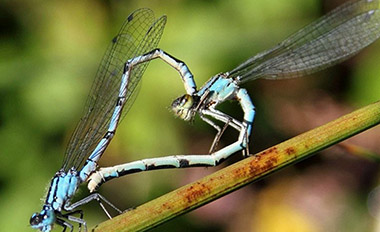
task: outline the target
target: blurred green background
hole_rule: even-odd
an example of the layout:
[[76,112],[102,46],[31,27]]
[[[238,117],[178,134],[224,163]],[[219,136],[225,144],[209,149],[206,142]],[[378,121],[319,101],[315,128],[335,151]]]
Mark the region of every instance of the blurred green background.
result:
[[[0,74],[0,219],[1,231],[33,231],[27,224],[32,213],[40,210],[50,179],[60,167],[67,142],[79,118],[99,62],[109,42],[117,32],[127,16],[136,8],[149,7],[159,16],[165,13],[169,18],[159,47],[178,58],[185,61],[192,71],[199,86],[216,73],[230,70],[251,56],[278,43],[292,33],[345,1],[294,0],[251,1],[247,0],[207,1],[182,0],[170,1],[133,0],[129,1],[0,1]],[[379,231],[378,202],[379,167],[377,163],[354,155],[341,146],[335,146],[299,164],[289,167],[259,183],[252,184],[213,203],[171,221],[152,231]],[[379,100],[380,78],[380,43],[378,42],[346,62],[306,78],[277,81],[258,80],[244,86],[249,92],[257,109],[250,150],[254,153],[303,132],[325,123],[366,104]],[[144,76],[141,91],[133,107],[120,126],[113,141],[100,162],[103,167],[144,158],[178,154],[203,154],[207,152],[215,134],[214,130],[198,119],[193,123],[187,123],[175,118],[169,110],[171,101],[185,92],[178,73],[160,60],[151,63]],[[179,170],[162,170],[131,175],[103,185],[100,190],[103,195],[122,209],[134,207],[208,174],[221,167]],[[358,145],[380,154],[380,128],[375,128],[349,140],[350,144]],[[96,202],[83,207],[89,227],[107,219]],[[241,110],[236,102],[223,104],[222,109],[237,118],[241,118]],[[235,141],[237,134],[232,131],[222,138],[221,147]],[[87,187],[83,186],[77,198],[88,195]],[[238,153],[222,167],[242,158]],[[54,231],[62,231],[59,226]]]

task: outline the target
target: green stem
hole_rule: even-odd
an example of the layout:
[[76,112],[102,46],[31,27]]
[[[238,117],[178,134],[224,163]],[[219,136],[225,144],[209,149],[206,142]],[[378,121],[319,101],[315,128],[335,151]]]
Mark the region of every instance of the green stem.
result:
[[177,216],[185,213],[217,199],[250,183],[257,181],[270,174],[288,165],[293,164],[312,155],[312,154],[350,137],[380,123],[380,102],[376,102],[337,119],[324,125],[297,136],[282,143],[274,146],[241,161],[220,170],[193,183],[189,184],[142,205],[132,210],[126,212],[110,220],[104,222],[95,227],[93,231],[145,231],[161,224]]

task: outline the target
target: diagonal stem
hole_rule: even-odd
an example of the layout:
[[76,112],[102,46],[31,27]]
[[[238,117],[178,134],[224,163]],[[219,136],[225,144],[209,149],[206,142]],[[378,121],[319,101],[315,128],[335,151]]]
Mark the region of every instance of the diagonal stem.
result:
[[304,133],[243,160],[218,171],[197,181],[175,190],[114,218],[104,222],[95,227],[92,231],[145,231],[161,224],[177,216],[185,213],[217,199],[250,183],[260,180],[266,176],[286,166],[300,161],[319,151],[372,127],[380,123],[380,101],[364,107],[319,127]]

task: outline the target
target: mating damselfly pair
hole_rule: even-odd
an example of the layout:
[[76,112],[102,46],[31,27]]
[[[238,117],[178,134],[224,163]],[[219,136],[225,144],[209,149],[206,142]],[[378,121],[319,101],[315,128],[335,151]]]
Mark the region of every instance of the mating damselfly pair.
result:
[[[166,16],[155,19],[152,11],[148,9],[140,9],[133,12],[126,20],[118,34],[113,39],[102,60],[87,101],[85,111],[72,136],[66,151],[62,167],[53,177],[41,212],[33,214],[30,220],[31,226],[42,231],[51,231],[55,223],[66,229],[74,230],[71,222],[79,223],[80,228],[86,228],[83,212],[77,208],[93,200],[97,200],[107,215],[111,217],[104,207],[105,203],[121,213],[118,209],[98,193],[94,193],[74,203],[71,200],[80,184],[87,181],[90,192],[94,192],[102,183],[121,176],[142,171],[166,168],[174,168],[208,166],[214,166],[241,150],[245,155],[255,114],[255,110],[247,91],[239,86],[247,81],[261,78],[276,79],[300,77],[331,66],[350,57],[380,37],[380,16],[378,0],[354,0],[344,4],[302,29],[274,47],[250,58],[233,70],[215,75],[198,90],[193,77],[185,63],[157,48],[166,23]],[[118,125],[129,109],[137,93],[137,87],[149,62],[155,58],[160,58],[178,71],[184,84],[186,94],[174,100],[171,106],[175,115],[186,121],[193,119],[197,113],[201,119],[218,130],[208,155],[184,155],[161,157],[141,160],[106,168],[98,168],[97,163],[114,136]],[[244,113],[243,120],[238,120],[216,109],[217,105],[227,100],[238,101]],[[226,126],[230,126],[240,132],[237,141],[219,150],[214,149]],[[214,120],[224,123],[225,127],[220,127]]]

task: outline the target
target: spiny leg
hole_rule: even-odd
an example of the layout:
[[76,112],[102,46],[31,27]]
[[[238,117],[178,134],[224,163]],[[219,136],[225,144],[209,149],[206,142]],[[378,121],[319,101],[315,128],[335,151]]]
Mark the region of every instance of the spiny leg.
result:
[[67,219],[71,221],[75,222],[79,224],[79,231],[83,230],[82,229],[82,225],[83,227],[84,232],[87,232],[87,225],[86,221],[80,218],[78,218],[70,215],[66,217],[68,218]]
[[250,97],[245,89],[238,89],[235,94],[235,98],[240,104],[244,113],[244,120],[242,123],[238,121],[230,116],[223,113],[211,107],[207,109],[201,110],[201,114],[208,115],[220,121],[227,123],[230,118],[232,121],[231,126],[239,131],[239,135],[238,140],[234,143],[214,153],[216,159],[223,160],[227,158],[232,154],[240,150],[243,150],[243,155],[248,156],[246,155],[250,153],[246,150],[248,146],[249,136],[251,134],[252,124],[254,119],[255,113],[255,108],[251,101]]
[[[73,230],[73,225],[70,223],[60,218],[58,217],[61,217],[65,218],[70,221],[75,222],[79,224],[79,231],[81,231],[81,229],[82,225],[83,225],[85,229],[83,230],[87,231],[86,223],[83,219],[83,211],[81,210],[75,210],[77,211],[73,211],[63,214],[61,212],[58,216],[57,220],[57,224],[61,225],[65,229],[62,231],[66,231],[67,226],[70,230],[72,232]],[[79,214],[80,216],[80,218],[71,216],[75,214]]]
[[230,125],[239,132],[240,132],[243,128],[244,127],[242,123],[234,118],[216,109],[209,107],[211,108],[201,110],[200,113],[204,115],[207,115],[215,119],[224,123],[228,123],[229,121],[229,125]]
[[214,139],[212,146],[210,150],[210,153],[215,151],[220,140],[222,135],[223,135],[225,131],[231,122],[231,121],[229,118],[228,120],[224,125],[221,131],[220,132],[219,134],[218,132]]
[[210,125],[215,129],[217,130],[217,133],[215,137],[209,150],[209,154],[211,154],[215,149],[216,148],[220,138],[225,129],[224,127],[223,129],[211,120],[206,117],[202,115],[200,115],[201,119],[205,122]]
[[209,154],[213,153],[216,149],[220,140],[220,139],[224,132],[227,128],[231,122],[230,118],[224,125],[222,129],[220,126],[219,126],[214,122],[201,114],[200,116],[202,120],[213,127],[217,130],[217,134],[215,136],[211,146],[209,150]]
[[[242,150],[242,153],[243,157],[247,157],[250,156],[249,147],[248,143],[247,145],[246,148]],[[249,136],[250,136],[247,132],[245,137],[245,140],[248,142],[249,140]]]
[[100,205],[103,210],[107,216],[107,217],[112,218],[108,211],[107,211],[105,207],[101,201],[105,202],[108,205],[120,214],[123,212],[115,206],[109,201],[101,195],[97,193],[94,193],[74,203],[65,205],[64,209],[67,211],[71,211],[76,208],[80,206],[88,203],[91,201],[96,200]]
[[57,218],[56,221],[57,224],[63,227],[63,232],[65,232],[67,228],[70,228],[70,232],[74,231],[73,230],[73,225],[67,222],[66,221],[59,218]]
[[[77,210],[75,211],[69,212],[65,214],[62,214],[62,217],[64,217],[71,221],[77,222],[79,225],[79,231],[81,231],[82,225],[85,227],[85,231],[87,230],[86,223],[83,219],[83,211],[81,210]],[[77,217],[75,217],[71,216],[74,214],[79,214],[79,220],[75,220],[78,219]]]
[[[218,132],[215,137],[212,145],[210,150],[213,149],[212,152],[216,151],[214,150],[216,145],[220,140],[220,138],[228,126],[231,126],[239,132],[241,132],[244,128],[243,124],[241,122],[226,114],[213,108],[208,108],[210,109],[201,110],[201,115],[207,115],[220,121],[224,123],[224,127],[221,129],[219,128]],[[202,119],[206,119],[209,121],[203,120],[206,122],[210,124],[212,123],[216,124],[213,121],[203,116],[203,118],[201,117]],[[210,121],[211,123],[207,122]],[[216,144],[213,143],[217,142],[216,143]]]

